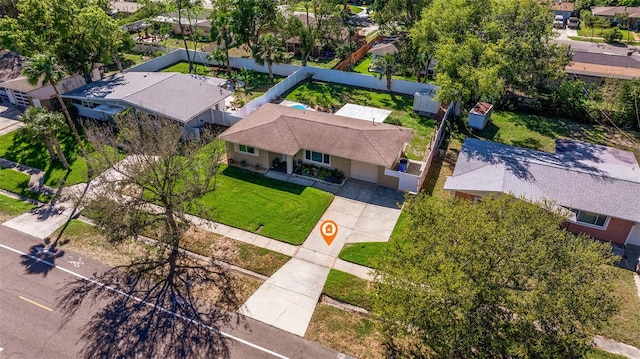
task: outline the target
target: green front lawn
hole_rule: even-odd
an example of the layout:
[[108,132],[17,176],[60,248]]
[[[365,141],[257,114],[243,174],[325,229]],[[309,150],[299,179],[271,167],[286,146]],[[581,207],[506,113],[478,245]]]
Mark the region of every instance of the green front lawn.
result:
[[25,202],[11,198],[7,196],[0,194],[0,220],[4,221],[12,217],[22,214],[31,210],[35,208],[35,206]]
[[[592,37],[603,38],[605,33],[611,30],[611,28],[603,29],[605,28],[595,28],[593,29],[585,26],[581,26],[578,30],[578,35],[584,37],[588,37],[588,38]],[[622,41],[634,41],[634,35],[627,30],[619,29],[618,30],[622,35]]]
[[333,199],[333,194],[316,189],[268,178],[262,175],[234,167],[222,165],[216,179],[217,189],[201,198],[202,203],[213,210],[213,216],[211,220],[293,244],[298,245],[304,241]]
[[73,137],[69,131],[65,131],[58,134],[62,149],[71,167],[71,171],[67,171],[58,161],[52,162],[48,153],[44,145],[30,143],[21,136],[20,131],[16,131],[0,136],[0,157],[9,160],[45,171],[44,184],[51,187],[57,187],[64,179],[65,185],[71,185],[81,183],[87,181],[87,168],[86,163]]
[[389,118],[399,121],[402,126],[414,129],[414,138],[406,151],[408,158],[416,160],[422,160],[426,153],[427,148],[436,125],[435,121],[428,117],[416,115],[413,111],[413,97],[409,96],[385,92],[374,91],[366,89],[330,83],[325,83],[314,81],[313,83],[303,82],[283,95],[288,100],[304,103],[313,107],[317,105],[328,107],[334,106],[336,110],[349,103],[393,110]]
[[29,187],[30,176],[26,174],[9,169],[10,168],[4,169],[0,168],[0,188],[13,193],[21,195],[43,202],[47,202],[51,199],[47,196],[41,195],[30,190]]
[[406,232],[408,228],[408,218],[406,214],[402,212],[396,224],[388,242],[372,242],[347,244],[340,253],[339,258],[351,262],[372,268],[376,268],[380,264],[387,253],[390,246],[396,245],[407,246],[412,244],[410,242],[402,241],[401,238]]
[[332,298],[369,310],[372,309],[368,292],[371,289],[372,283],[368,281],[347,273],[333,269],[329,273],[322,292]]
[[610,267],[610,273],[615,287],[614,291],[618,297],[619,311],[608,324],[597,333],[605,337],[640,348],[640,308],[640,300],[633,277],[635,275],[631,271],[615,267]]
[[357,6],[352,5],[348,5],[351,12],[351,13],[356,14],[357,14],[363,11],[364,9],[364,8]]

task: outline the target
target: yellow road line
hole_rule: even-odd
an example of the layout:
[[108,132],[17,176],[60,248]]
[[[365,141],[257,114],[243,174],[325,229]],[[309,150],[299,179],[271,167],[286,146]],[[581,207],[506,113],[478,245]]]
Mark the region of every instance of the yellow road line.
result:
[[19,298],[28,302],[41,308],[52,312],[54,310],[50,308],[36,302],[21,296],[19,296]]

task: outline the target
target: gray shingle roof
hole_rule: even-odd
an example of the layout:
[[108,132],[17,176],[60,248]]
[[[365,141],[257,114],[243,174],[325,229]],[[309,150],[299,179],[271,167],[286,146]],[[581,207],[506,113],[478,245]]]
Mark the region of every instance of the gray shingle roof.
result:
[[176,73],[153,72],[149,73],[143,72],[130,72],[113,75],[64,94],[65,98],[96,100],[106,100],[121,101],[138,108],[159,114],[178,121],[186,122],[214,105],[223,99],[231,95],[231,92],[215,85],[209,79]]
[[301,149],[307,149],[389,168],[394,165],[405,145],[413,139],[412,129],[386,124],[372,124],[372,122],[316,111],[307,111],[275,104],[265,104],[221,134],[219,138],[230,142],[243,144],[273,152],[293,156]]
[[464,143],[456,164],[453,175],[446,180],[444,190],[480,192],[496,192],[511,193],[534,201],[548,199],[555,201],[558,205],[607,215],[640,223],[640,169],[633,153],[608,147],[573,141],[556,140],[557,153],[550,153],[469,138]]

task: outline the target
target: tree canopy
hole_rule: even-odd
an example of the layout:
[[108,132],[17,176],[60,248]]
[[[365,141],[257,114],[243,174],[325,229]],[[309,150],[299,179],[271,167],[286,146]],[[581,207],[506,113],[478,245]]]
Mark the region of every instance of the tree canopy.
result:
[[493,198],[486,197],[476,204],[452,199],[444,200],[421,195],[406,201],[404,210],[409,218],[408,228],[380,265],[374,299],[374,313],[382,318],[381,325],[392,355],[396,357],[480,358],[485,357],[556,358],[581,357],[590,346],[591,333],[615,311],[617,301],[613,298],[607,268],[614,260],[608,244],[602,244],[583,235],[577,236],[561,229],[565,217],[547,204],[531,203],[506,195]]
[[443,88],[439,95],[444,102],[460,100],[474,102],[479,100],[494,101],[499,99],[507,90],[534,96],[551,85],[563,75],[564,67],[569,62],[568,50],[552,41],[553,35],[551,21],[553,14],[547,3],[534,0],[492,0],[488,1],[434,0],[423,11],[421,20],[417,22],[410,35],[426,59],[432,56],[436,59],[436,83]]
[[56,56],[60,64],[68,73],[78,73],[84,75],[87,81],[91,82],[90,74],[95,64],[109,59],[117,52],[121,45],[123,37],[123,32],[111,17],[107,15],[98,2],[82,0],[55,0],[51,1],[37,0],[22,0],[17,3],[18,14],[16,18],[5,17],[0,19],[0,43],[6,48],[28,57],[41,53],[50,53]]

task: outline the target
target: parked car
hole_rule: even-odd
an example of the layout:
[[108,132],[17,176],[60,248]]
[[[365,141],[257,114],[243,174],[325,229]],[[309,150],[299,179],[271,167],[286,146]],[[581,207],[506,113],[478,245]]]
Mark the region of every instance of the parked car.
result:
[[580,20],[576,17],[570,17],[567,21],[567,27],[571,29],[578,29],[580,22]]
[[561,15],[555,15],[553,26],[555,28],[560,29],[564,28],[565,25],[563,16]]

